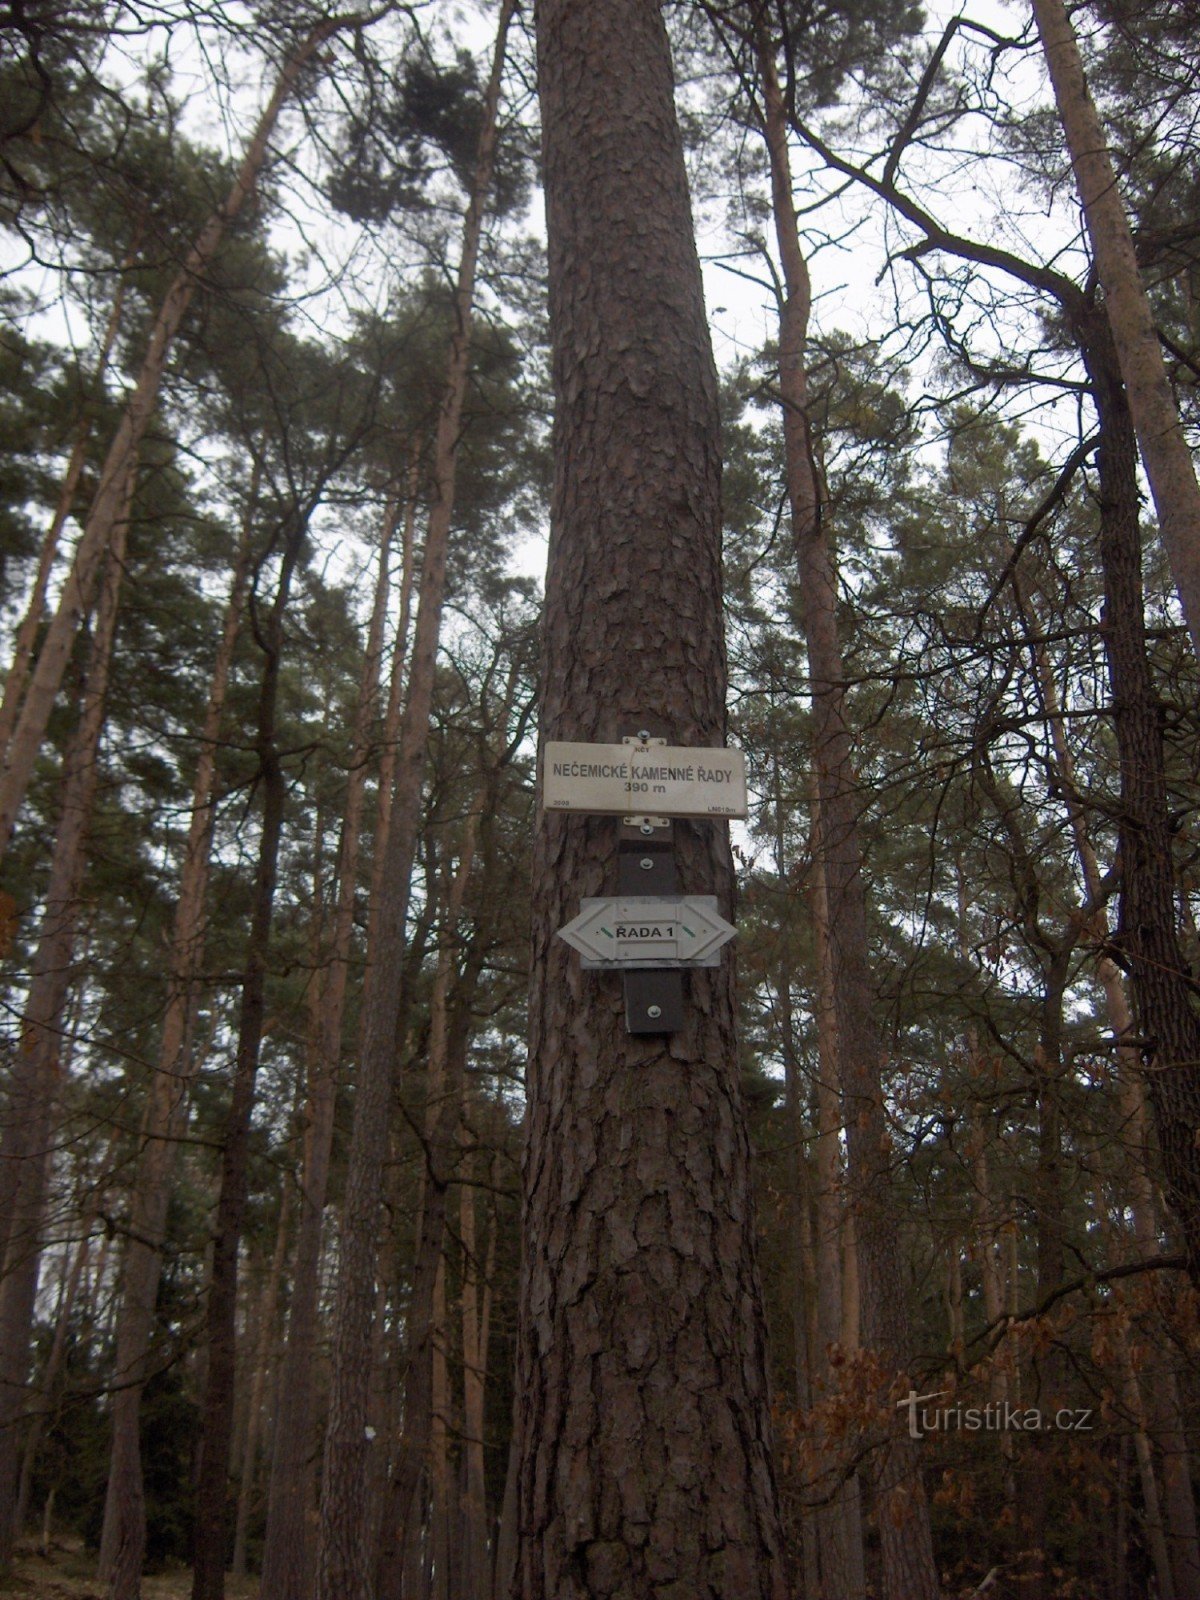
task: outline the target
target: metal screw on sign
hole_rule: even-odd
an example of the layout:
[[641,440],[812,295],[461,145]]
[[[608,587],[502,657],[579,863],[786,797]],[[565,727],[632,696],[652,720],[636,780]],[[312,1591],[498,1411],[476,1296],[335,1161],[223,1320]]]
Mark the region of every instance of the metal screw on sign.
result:
[[660,1006],[656,1005],[650,1005],[647,1009],[647,1014],[650,1019],[657,1020],[662,1014],[662,1010]]

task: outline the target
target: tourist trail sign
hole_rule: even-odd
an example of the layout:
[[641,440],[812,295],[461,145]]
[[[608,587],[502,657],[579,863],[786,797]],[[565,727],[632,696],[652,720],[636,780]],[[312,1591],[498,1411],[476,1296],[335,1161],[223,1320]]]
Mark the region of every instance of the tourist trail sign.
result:
[[619,815],[644,814],[666,817],[710,817],[743,818],[747,816],[745,757],[739,749],[682,747],[633,741],[615,745],[547,741],[543,758],[543,803],[545,810]]
[[735,935],[736,929],[719,915],[717,896],[676,896],[642,896],[583,898],[579,915],[559,931],[559,936],[580,953],[583,968],[628,970],[640,968],[719,967],[721,948]]

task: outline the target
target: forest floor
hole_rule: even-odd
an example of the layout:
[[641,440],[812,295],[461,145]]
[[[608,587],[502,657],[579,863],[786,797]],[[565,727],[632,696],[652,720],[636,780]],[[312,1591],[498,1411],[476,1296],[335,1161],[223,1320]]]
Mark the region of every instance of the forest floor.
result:
[[[46,1557],[34,1545],[19,1544],[13,1571],[7,1581],[0,1581],[0,1596],[7,1600],[104,1600],[104,1589],[95,1578],[95,1553],[85,1550],[79,1543],[60,1543],[56,1541]],[[143,1600],[187,1600],[191,1592],[191,1570],[181,1568],[175,1571],[144,1577],[142,1585]],[[240,1580],[226,1577],[226,1600],[253,1600],[258,1591],[257,1578]]]

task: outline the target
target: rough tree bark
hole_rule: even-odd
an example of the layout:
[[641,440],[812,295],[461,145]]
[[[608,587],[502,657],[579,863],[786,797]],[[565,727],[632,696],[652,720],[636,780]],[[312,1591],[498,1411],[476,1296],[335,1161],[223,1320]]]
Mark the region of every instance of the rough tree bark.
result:
[[1105,306],[1143,464],[1149,481],[1163,541],[1196,654],[1200,658],[1200,485],[1174,400],[1103,127],[1089,89],[1076,37],[1063,0],[1031,0],[1075,176],[1096,269],[1105,293]]
[[[516,1590],[523,1600],[640,1599],[650,1593],[700,1600],[781,1600],[786,1591],[771,1448],[761,1300],[756,1268],[747,1137],[734,1031],[733,964],[689,973],[684,1029],[668,1038],[628,1034],[618,979],[584,971],[555,932],[577,912],[579,897],[616,889],[617,823],[561,813],[540,819],[534,848],[532,977],[517,1384],[520,1546]],[[724,745],[726,670],[721,611],[720,444],[716,392],[664,26],[656,0],[613,0],[602,6],[540,0],[536,13],[548,236],[555,399],[555,477],[541,681],[543,738],[609,741],[650,715],[681,745]],[[734,884],[725,824],[675,824],[675,853],[684,892],[716,892],[729,911]]]
[[385,866],[365,1001],[354,1117],[343,1208],[333,1332],[334,1360],[322,1474],[316,1600],[363,1600],[371,1594],[373,1563],[367,1537],[367,1437],[379,1206],[388,1136],[391,1085],[401,1007],[406,923],[419,818],[445,583],[448,540],[454,505],[457,456],[470,356],[476,269],[495,152],[502,71],[514,0],[502,0],[476,161],[465,219],[446,384],[434,442],[433,494],[421,573],[408,691],[397,749],[397,772],[389,816]]
[[[891,1149],[880,1072],[883,1050],[875,1022],[858,817],[860,802],[845,711],[845,682],[836,617],[836,573],[822,514],[822,495],[809,435],[806,348],[811,296],[808,268],[800,246],[787,143],[787,118],[772,47],[760,30],[756,42],[777,243],[783,270],[784,292],[780,308],[779,365],[787,482],[799,579],[801,619],[807,647],[813,712],[813,750],[819,803],[813,837],[824,871],[839,1073],[846,1136],[848,1189],[854,1212],[861,1281],[862,1337],[892,1379],[903,1374],[910,1352],[908,1313],[891,1173]],[[936,1600],[939,1590],[926,1495],[916,1451],[898,1431],[881,1445],[875,1465],[875,1489],[886,1594],[898,1600]]]

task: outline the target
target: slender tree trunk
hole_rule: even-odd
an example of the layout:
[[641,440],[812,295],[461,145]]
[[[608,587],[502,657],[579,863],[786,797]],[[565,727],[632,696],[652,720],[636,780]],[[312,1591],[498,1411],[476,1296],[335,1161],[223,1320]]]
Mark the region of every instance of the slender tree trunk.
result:
[[285,531],[278,587],[264,627],[257,634],[264,660],[257,715],[256,746],[263,797],[263,812],[250,927],[243,973],[236,1054],[223,1145],[211,1276],[206,1310],[207,1358],[196,1496],[192,1600],[223,1600],[227,1539],[227,1484],[234,1398],[239,1247],[248,1188],[249,1133],[265,1013],[266,969],[273,917],[277,863],[286,796],[286,781],[278,750],[276,720],[284,617],[307,520],[296,508]]
[[[1170,1356],[1160,1349],[1150,1352],[1140,1381],[1130,1362],[1128,1377],[1136,1388],[1139,1407],[1145,1390],[1145,1411],[1151,1435],[1161,1451],[1167,1541],[1176,1591],[1182,1596],[1200,1593],[1200,1552],[1188,1449],[1177,1383]],[[1137,1049],[1132,1042],[1135,1026],[1122,973],[1104,948],[1095,963],[1114,1044],[1121,1123],[1128,1156],[1127,1178],[1138,1258],[1146,1261],[1160,1252],[1157,1208],[1151,1178],[1144,1095]],[[1109,939],[1101,871],[1089,833],[1086,813],[1078,797],[1074,765],[1055,684],[1042,643],[1030,643],[1049,725],[1057,773],[1071,823],[1087,905],[1097,908],[1092,914],[1088,935],[1102,948]],[[1158,1500],[1156,1483],[1143,1484],[1143,1505],[1148,1508]],[[1139,1472],[1153,1471],[1149,1455],[1138,1446]],[[1014,585],[1025,612],[1018,571],[1014,572]]]
[[33,1475],[46,1423],[56,1407],[56,1390],[66,1354],[68,1330],[90,1251],[91,1228],[95,1215],[93,1211],[84,1220],[81,1236],[71,1257],[69,1271],[57,1311],[54,1335],[41,1380],[41,1396],[22,1452],[14,1522],[15,1537],[20,1538],[28,1520]]
[[389,557],[399,504],[393,499],[387,509],[380,541],[379,566],[351,740],[351,754],[339,855],[337,900],[327,976],[322,989],[319,1026],[311,1063],[299,1226],[269,1490],[262,1588],[274,1600],[307,1600],[312,1584],[311,1510],[314,1488],[316,1371],[321,1249],[349,964],[351,957],[362,823],[372,730],[377,708],[381,657],[389,591]]
[[153,412],[172,346],[192,299],[227,232],[255,186],[275,125],[303,70],[332,35],[352,19],[342,16],[325,19],[313,28],[282,69],[225,201],[208,219],[168,289],[154,321],[143,363],[101,470],[99,483],[69,570],[57,608],[38,655],[0,777],[0,860],[7,850],[79,625],[90,611],[100,570],[119,518],[125,484]]
[[453,1518],[451,1477],[449,1472],[448,1441],[450,1422],[450,1399],[446,1341],[448,1326],[445,1280],[446,1260],[444,1250],[438,1262],[430,1329],[430,1351],[431,1367],[429,1457],[430,1511],[429,1543],[433,1565],[433,1579],[430,1589],[431,1600],[451,1600],[451,1570],[452,1562],[450,1529]]
[[[785,958],[776,986],[785,1075],[785,1101],[791,1132],[790,1141],[794,1149],[793,1168],[787,1188],[786,1211],[778,1219],[790,1234],[791,1308],[793,1327],[792,1352],[795,1409],[803,1416],[811,1418],[814,1395],[814,1372],[819,1368],[816,1252],[813,1231],[812,1182],[804,1140],[804,1120],[801,1102],[799,1064],[795,1056],[789,967]],[[801,1500],[796,1526],[799,1542],[805,1600],[816,1600],[820,1592],[820,1510],[815,1511]]]
[[[787,479],[800,583],[802,622],[808,650],[819,810],[815,841],[823,860],[828,902],[829,936],[851,1198],[856,1213],[864,1342],[899,1378],[909,1358],[908,1314],[891,1174],[891,1148],[880,1077],[881,1044],[875,1024],[858,828],[859,799],[844,708],[844,676],[836,619],[836,574],[823,520],[822,497],[809,435],[806,348],[811,293],[808,269],[800,247],[787,144],[787,120],[772,49],[760,32],[757,47],[777,242],[783,268],[784,294],[780,309],[780,383]],[[886,1593],[895,1600],[935,1600],[939,1590],[926,1495],[916,1451],[898,1432],[880,1447],[876,1470],[876,1497]]]
[[286,1249],[291,1206],[291,1185],[285,1180],[282,1191],[274,1250],[263,1287],[258,1313],[258,1335],[251,1373],[235,1520],[232,1571],[235,1576],[244,1578],[247,1568],[247,1544],[250,1515],[254,1494],[265,1390],[275,1342],[276,1315]]
[[[452,932],[460,917],[474,861],[476,827],[490,797],[485,792],[469,816],[458,867],[447,896],[443,932],[431,994],[428,1063],[427,1167],[417,1249],[406,1316],[408,1363],[404,1392],[404,1421],[391,1488],[391,1539],[379,1585],[380,1600],[401,1600],[396,1578],[405,1568],[405,1544],[419,1538],[423,1480],[430,1485],[428,1470],[435,1413],[433,1359],[436,1338],[435,1302],[438,1276],[444,1256],[445,1220],[451,1182],[457,1174],[460,1121],[473,998],[482,968],[484,943],[478,928],[468,946],[463,972],[458,973]],[[455,979],[457,992],[451,1016],[451,986]]]
[[170,949],[168,996],[132,1190],[130,1224],[121,1274],[117,1320],[111,1449],[99,1567],[111,1600],[138,1600],[146,1537],[139,1425],[141,1397],[146,1380],[176,1148],[185,1126],[190,1088],[199,1064],[192,1043],[196,990],[204,949],[204,913],[214,821],[214,786],[217,752],[235,646],[240,626],[250,563],[250,535],[257,498],[259,471],[257,465],[252,475],[233,577],[214,665],[200,741]]
[[[975,1218],[985,1318],[988,1326],[998,1326],[1006,1308],[1002,1266],[999,1257],[1001,1223],[993,1191],[988,1145],[981,1119],[976,1111],[972,1117],[970,1136],[971,1169],[975,1190]],[[1009,1398],[1009,1368],[1011,1357],[1007,1345],[1001,1345],[992,1355],[988,1365],[988,1401],[1002,1407]],[[1015,1521],[1017,1506],[1013,1440],[1006,1430],[1000,1436],[999,1445],[1004,1461],[1005,1528]],[[971,1061],[983,1065],[977,1038],[973,1029],[968,1032],[968,1049]]]
[[[786,1219],[783,1224],[790,1238],[792,1345],[795,1410],[811,1418],[815,1387],[823,1365],[820,1344],[816,1252],[814,1237],[814,1186],[805,1144],[805,1115],[792,994],[793,955],[784,941],[774,975],[777,1028],[784,1071],[785,1102],[793,1154],[785,1192]],[[820,1589],[819,1529],[825,1507],[814,1511],[802,1498],[795,1521],[800,1547],[805,1600],[818,1600]],[[785,803],[778,757],[772,760],[772,796],[775,824],[773,872],[780,883],[786,882]]]
[[[1061,934],[1052,934],[1043,924],[1039,910],[1042,894],[1037,865],[1023,834],[1018,796],[996,777],[989,752],[991,729],[984,721],[978,737],[973,773],[974,781],[993,807],[1006,840],[1015,902],[1013,916],[1038,967],[1042,982],[1031,1090],[1037,1126],[1036,1156],[1032,1178],[1038,1299],[1045,1299],[1060,1287],[1064,1274],[1065,1248],[1061,1102],[1063,1005],[1073,954],[1083,929],[1078,918],[1068,918]],[[1027,1580],[1031,1600],[1041,1600],[1048,1592],[1051,1485],[1054,1453],[1049,1437],[1033,1437],[1022,1455],[1018,1481],[1024,1544],[1041,1566]],[[1066,1376],[1061,1349],[1052,1342],[1037,1362],[1038,1387],[1048,1409],[1057,1406]]]
[[316,1600],[367,1600],[373,1586],[366,1532],[367,1415],[379,1201],[388,1136],[390,1095],[400,1010],[406,921],[417,836],[445,581],[448,538],[454,505],[456,464],[470,355],[475,278],[487,197],[491,186],[502,70],[514,0],[502,0],[475,170],[465,219],[446,386],[435,437],[433,498],[425,544],[407,701],[401,728],[375,941],[366,1003],[343,1212],[334,1318],[334,1363],[323,1467]]
[[1175,1587],[1161,1499],[1154,1464],[1146,1413],[1137,1373],[1133,1363],[1128,1332],[1123,1326],[1116,1333],[1117,1354],[1120,1368],[1120,1391],[1133,1426],[1135,1459],[1137,1463],[1142,1501],[1142,1523],[1156,1579],[1156,1600],[1175,1600]]
[[1166,372],[1149,301],[1140,273],[1131,231],[1108,150],[1108,142],[1088,86],[1078,46],[1064,0],[1031,0],[1075,175],[1095,266],[1105,293],[1105,306],[1134,428],[1155,505],[1162,537],[1196,655],[1200,658],[1200,485]]
[[420,441],[416,438],[411,442],[407,486],[402,525],[399,609],[381,737],[377,808],[374,833],[369,897],[366,968],[363,977],[362,1004],[364,1015],[368,1002],[372,973],[371,952],[377,947],[380,908],[387,864],[387,847],[395,785],[408,656],[408,640],[414,585],[414,533],[420,483]]
[[1101,501],[1100,546],[1105,588],[1103,635],[1113,695],[1113,714],[1120,764],[1119,854],[1121,867],[1120,917],[1114,944],[1130,974],[1147,1089],[1154,1112],[1170,1204],[1179,1222],[1193,1284],[1200,1285],[1200,1155],[1194,1133],[1200,1122],[1200,1015],[1196,1010],[1197,986],[1179,944],[1175,903],[1175,877],[1160,714],[1146,653],[1134,441],[1120,378],[1099,326],[1084,353],[1102,427],[1098,456]]
[[[533,941],[517,1387],[519,1571],[514,1593],[525,1600],[635,1599],[655,1592],[705,1600],[782,1600],[786,1588],[771,1447],[764,1332],[734,1018],[733,962],[688,973],[683,1029],[667,1037],[629,1034],[615,977],[583,971],[556,932],[578,911],[578,896],[616,890],[617,822],[555,813],[539,819],[533,862]],[[650,717],[679,745],[724,745],[726,674],[721,605],[720,449],[717,396],[673,92],[670,52],[657,0],[611,0],[602,6],[543,0],[536,7],[555,392],[555,478],[541,676],[542,738],[612,741]],[[713,892],[731,909],[732,865],[726,825],[715,821],[675,826],[674,849],[684,892]]]
[[[503,1497],[496,1535],[491,1600],[511,1600],[516,1579],[519,1544],[517,1523],[518,1509],[518,1487],[520,1471],[520,1440],[514,1418],[514,1425],[510,1439]],[[520,1405],[518,1397],[514,1409]]]
[[10,1214],[3,1232],[6,1249],[0,1287],[0,1574],[11,1565],[19,1460],[18,1430],[29,1394],[26,1387],[55,1114],[63,1062],[64,1016],[73,975],[87,832],[97,784],[99,752],[118,613],[134,475],[131,467],[124,484],[87,663],[81,712],[64,758],[61,813],[52,858],[50,878],[15,1067],[14,1091],[7,1110],[21,1140],[5,1165],[15,1175]]
[[[841,1164],[842,1123],[837,1033],[837,1011],[834,994],[825,873],[820,850],[812,849],[812,921],[817,977],[817,1183],[816,1188],[817,1242],[818,1388],[827,1395],[835,1388],[836,1376],[831,1354],[836,1346],[858,1349],[857,1302],[843,1304],[842,1251],[848,1220],[844,1203]],[[817,1483],[822,1495],[831,1494],[830,1500],[819,1509],[817,1520],[821,1576],[827,1592],[851,1600],[860,1600],[866,1585],[860,1486],[857,1474],[846,1475],[836,1444],[828,1444],[825,1470],[843,1480],[835,1486],[824,1480]],[[853,1317],[854,1340],[846,1340],[842,1319]],[[814,844],[820,799],[813,794],[812,809]]]
[[463,1266],[460,1305],[463,1376],[463,1531],[460,1600],[488,1600],[489,1579],[484,1450],[485,1399],[492,1281],[497,1229],[493,1226],[489,1233],[487,1262],[481,1267],[478,1252],[473,1158],[465,1152],[462,1161],[463,1181],[460,1189],[459,1230],[463,1255]]

